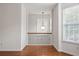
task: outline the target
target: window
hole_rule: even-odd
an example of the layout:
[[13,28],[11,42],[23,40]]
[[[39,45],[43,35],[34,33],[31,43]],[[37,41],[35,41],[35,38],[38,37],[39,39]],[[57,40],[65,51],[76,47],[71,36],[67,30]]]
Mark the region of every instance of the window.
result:
[[71,7],[64,9],[63,10],[63,40],[66,41],[72,42],[75,43],[79,43],[79,5]]

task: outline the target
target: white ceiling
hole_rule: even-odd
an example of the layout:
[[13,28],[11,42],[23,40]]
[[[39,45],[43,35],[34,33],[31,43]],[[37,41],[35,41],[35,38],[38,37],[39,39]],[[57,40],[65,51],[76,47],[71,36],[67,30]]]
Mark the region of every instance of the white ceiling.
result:
[[28,8],[31,14],[40,14],[41,12],[45,12],[46,14],[51,12],[51,11],[54,7],[56,4],[57,3],[27,3],[26,2],[25,7]]

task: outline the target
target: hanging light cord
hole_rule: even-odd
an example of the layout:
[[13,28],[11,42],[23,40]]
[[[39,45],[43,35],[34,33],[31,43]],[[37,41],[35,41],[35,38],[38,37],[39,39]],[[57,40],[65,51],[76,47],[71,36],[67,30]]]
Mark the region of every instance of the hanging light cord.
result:
[[42,26],[44,26],[44,12],[42,12]]

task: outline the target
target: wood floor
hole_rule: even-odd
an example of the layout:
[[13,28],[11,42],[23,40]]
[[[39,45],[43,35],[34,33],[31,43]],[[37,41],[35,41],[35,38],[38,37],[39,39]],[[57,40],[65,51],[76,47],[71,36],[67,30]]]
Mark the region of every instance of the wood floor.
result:
[[60,52],[56,52],[58,51],[52,46],[27,46],[26,49],[25,47],[23,51],[18,51],[14,52],[10,51],[0,51],[0,56],[69,56],[71,55],[64,53]]

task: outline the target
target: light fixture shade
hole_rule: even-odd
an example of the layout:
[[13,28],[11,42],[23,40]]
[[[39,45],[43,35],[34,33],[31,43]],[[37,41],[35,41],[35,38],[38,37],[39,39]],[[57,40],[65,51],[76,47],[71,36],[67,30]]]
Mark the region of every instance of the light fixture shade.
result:
[[42,12],[42,23],[41,30],[44,30],[45,29],[44,22],[44,12]]
[[41,29],[44,30],[45,28],[45,26],[41,26]]

